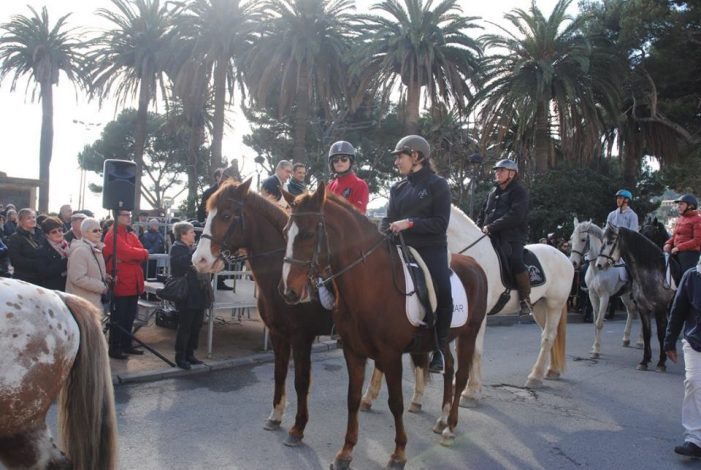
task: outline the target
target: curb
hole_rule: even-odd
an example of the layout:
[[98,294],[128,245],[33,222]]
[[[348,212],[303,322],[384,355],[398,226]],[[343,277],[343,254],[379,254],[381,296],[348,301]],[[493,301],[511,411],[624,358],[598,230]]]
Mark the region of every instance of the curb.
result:
[[[241,357],[214,361],[208,361],[204,364],[194,366],[189,370],[185,370],[175,367],[166,367],[159,369],[138,372],[113,374],[112,381],[115,386],[126,384],[144,383],[180,377],[200,375],[220,370],[267,363],[275,361],[272,350],[267,352],[257,353]],[[519,321],[518,315],[492,315],[487,318],[487,326],[510,326],[524,324]],[[337,340],[328,340],[321,342],[317,342],[312,345],[312,353],[326,352],[338,349]],[[582,323],[583,314],[571,313],[568,316],[568,323]]]
[[[123,384],[144,383],[180,377],[206,374],[215,371],[244,366],[257,365],[274,361],[274,356],[272,350],[267,352],[257,353],[242,357],[213,361],[207,361],[205,364],[193,366],[191,370],[185,370],[175,367],[166,367],[159,369],[138,372],[114,374],[112,376],[113,385],[117,386]],[[312,353],[325,352],[337,349],[337,340],[325,341],[312,344]]]

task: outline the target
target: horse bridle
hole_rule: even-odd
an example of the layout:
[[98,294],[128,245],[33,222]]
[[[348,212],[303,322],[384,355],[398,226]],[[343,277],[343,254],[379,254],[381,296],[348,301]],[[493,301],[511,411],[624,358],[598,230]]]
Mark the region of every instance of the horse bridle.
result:
[[617,233],[611,244],[611,248],[607,254],[604,253],[604,250],[607,244],[603,244],[598,255],[608,260],[612,263],[610,264],[614,264],[618,261],[611,256],[616,249],[619,241],[619,236]]
[[580,256],[580,257],[583,263],[585,258],[585,256],[584,255],[590,250],[591,246],[590,240],[592,233],[589,229],[582,231],[587,234],[587,236],[584,248],[581,252],[572,248],[570,253],[574,253]]
[[[362,252],[360,257],[336,273],[333,273],[330,265],[331,251],[324,215],[322,211],[316,212],[308,212],[294,212],[290,214],[290,218],[302,216],[315,216],[320,218],[317,224],[317,242],[312,257],[308,260],[302,260],[290,257],[284,257],[283,261],[290,264],[308,267],[308,277],[311,286],[318,290],[322,286],[337,278],[360,263],[365,261],[371,253],[388,240],[388,236],[384,236],[366,252]],[[326,256],[327,264],[322,268],[319,263],[324,245],[326,249]],[[323,277],[325,273],[330,273],[327,277]]]
[[226,232],[222,238],[216,238],[209,234],[203,233],[200,237],[211,241],[218,244],[221,248],[217,259],[221,259],[227,263],[232,264],[238,262],[242,262],[253,258],[283,251],[285,249],[278,249],[251,255],[241,256],[233,255],[230,249],[226,248],[230,245],[228,241],[233,234],[235,229],[239,226],[241,227],[241,231],[244,232],[246,227],[243,208],[245,203],[230,198],[226,200],[240,208],[241,214],[239,218],[240,222],[232,221],[227,228]]

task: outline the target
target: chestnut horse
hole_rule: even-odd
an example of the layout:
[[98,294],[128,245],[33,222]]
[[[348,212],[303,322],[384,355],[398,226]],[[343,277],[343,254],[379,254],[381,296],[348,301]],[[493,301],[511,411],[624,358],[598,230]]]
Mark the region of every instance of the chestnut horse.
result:
[[[17,468],[28,469],[71,468],[79,470],[112,469],[116,467],[117,428],[111,375],[106,343],[101,330],[100,312],[87,301],[71,295],[58,293],[18,280],[0,278],[0,303],[3,307],[0,317],[0,461],[10,469]],[[58,396],[58,430],[62,452],[55,445],[45,420],[49,407]]]
[[[280,427],[286,403],[285,385],[291,350],[295,367],[295,385],[298,407],[294,425],[289,431],[285,445],[294,446],[301,443],[308,418],[308,397],[311,373],[311,347],[316,336],[331,332],[332,313],[324,309],[318,301],[298,306],[291,306],[284,302],[277,289],[281,276],[285,245],[283,230],[288,221],[288,215],[277,205],[250,190],[250,179],[241,184],[231,182],[223,185],[208,201],[209,216],[202,236],[193,257],[193,265],[202,272],[216,272],[223,268],[222,258],[243,248],[248,252],[248,259],[258,287],[258,308],[262,319],[270,331],[275,361],[273,410],[263,426],[268,430],[274,430]],[[423,375],[427,369],[427,357],[413,357],[414,362],[424,367],[417,367],[416,389],[411,402],[415,409],[420,409],[425,384]]]
[[[418,329],[409,322],[405,313],[404,277],[400,259],[389,239],[379,233],[375,225],[341,197],[326,192],[321,182],[316,192],[299,196],[295,200],[285,195],[292,206],[292,215],[286,230],[288,241],[281,288],[287,301],[292,304],[305,304],[311,300],[315,286],[312,281],[324,276],[337,294],[334,316],[338,331],[343,340],[343,348],[349,376],[347,428],[344,447],[338,452],[331,467],[336,470],[349,468],[353,449],[358,439],[358,416],[367,357],[374,359],[376,366],[385,374],[389,395],[388,403],[395,420],[395,448],[387,467],[403,468],[406,462],[405,448],[407,439],[403,423],[402,370],[402,354],[407,351],[428,352],[433,346],[433,332],[428,329]],[[442,414],[433,430],[442,434],[444,446],[453,444],[458,417],[460,394],[466,385],[476,339],[486,312],[487,280],[484,271],[472,258],[453,254],[451,266],[463,284],[468,295],[470,315],[465,325],[450,330],[450,339],[457,338],[458,365],[455,383],[453,388],[454,362],[451,354],[446,355]]]

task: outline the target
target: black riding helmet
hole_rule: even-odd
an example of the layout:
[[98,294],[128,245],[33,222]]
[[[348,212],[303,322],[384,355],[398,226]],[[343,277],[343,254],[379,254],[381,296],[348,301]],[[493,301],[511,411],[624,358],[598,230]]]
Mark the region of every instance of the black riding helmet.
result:
[[690,210],[691,208],[696,209],[698,208],[698,203],[696,197],[691,194],[685,194],[675,201],[674,199],[674,203],[685,202],[689,206]]
[[394,155],[404,153],[411,154],[412,150],[421,154],[424,160],[430,159],[430,146],[426,139],[417,135],[408,135],[399,140],[396,145],[394,150],[390,153]]
[[335,173],[332,162],[333,157],[340,155],[349,156],[351,164],[348,171],[352,168],[356,154],[356,152],[352,144],[346,141],[337,141],[331,145],[328,154],[328,163],[331,173]]

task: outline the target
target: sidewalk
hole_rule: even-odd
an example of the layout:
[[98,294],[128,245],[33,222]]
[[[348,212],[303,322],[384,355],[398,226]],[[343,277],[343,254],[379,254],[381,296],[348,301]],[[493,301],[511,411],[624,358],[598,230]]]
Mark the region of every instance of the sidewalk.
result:
[[[195,355],[206,363],[186,370],[170,366],[145,349],[143,356],[129,356],[128,360],[110,360],[114,385],[128,383],[153,381],[180,376],[205,373],[216,370],[246,365],[274,361],[271,346],[268,341],[268,351],[264,350],[265,329],[256,308],[245,310],[226,308],[220,308],[215,311],[213,334],[213,348],[211,357],[207,357],[207,322],[201,329],[199,347]],[[169,359],[174,362],[175,330],[157,326],[152,316],[149,323],[138,330],[136,337]],[[235,304],[251,300],[253,295],[253,282],[245,280],[237,280],[236,293],[220,290],[217,294],[217,304]],[[519,323],[517,315],[495,315],[488,317],[487,326],[510,326]],[[313,346],[313,352],[334,350],[337,346],[336,341],[327,336],[321,336]],[[570,313],[568,323],[581,323],[582,314]],[[616,317],[625,319],[625,312],[618,312]]]

